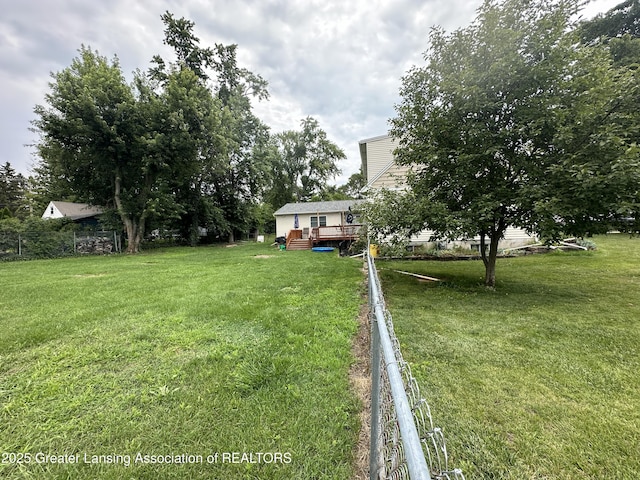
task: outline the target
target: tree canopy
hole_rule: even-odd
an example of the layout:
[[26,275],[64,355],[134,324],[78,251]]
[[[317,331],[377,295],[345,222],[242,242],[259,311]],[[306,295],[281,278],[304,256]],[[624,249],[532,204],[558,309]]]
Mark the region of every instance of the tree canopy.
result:
[[274,207],[278,208],[289,202],[301,202],[320,197],[328,193],[328,181],[340,173],[338,162],[346,157],[344,151],[331,141],[316,119],[308,117],[301,121],[301,131],[289,130],[275,135],[275,146],[278,154],[274,156],[272,184],[269,196],[270,201]]
[[111,61],[84,46],[71,66],[52,76],[51,91],[46,97],[48,107],[38,105],[35,110],[38,117],[33,123],[42,136],[38,149],[51,178],[58,184],[62,183],[82,201],[116,210],[127,232],[128,252],[138,252],[148,221],[159,216],[177,216],[183,211],[172,191],[173,181],[186,176],[197,167],[199,149],[206,134],[219,123],[219,108],[207,89],[191,69],[171,69],[161,87],[138,73],[132,86],[126,83],[116,57]]
[[191,21],[166,12],[160,17],[165,26],[163,42],[173,48],[173,60],[155,55],[147,72],[135,71],[133,83],[127,84],[116,56],[111,60],[83,45],[70,66],[53,75],[45,105],[36,105],[33,127],[40,135],[37,150],[40,158],[34,189],[62,199],[100,205],[117,214],[127,233],[129,252],[137,252],[146,231],[161,228],[177,232],[192,244],[196,244],[203,229],[211,236],[232,241],[237,235],[273,222],[270,212],[288,201],[305,200],[329,191],[328,180],[340,172],[336,163],[345,157],[344,152],[329,140],[317,121],[310,117],[302,120],[302,130],[275,134],[253,113],[252,100],[268,99],[267,82],[262,77],[238,65],[236,45],[201,46]]
[[214,128],[206,128],[204,141],[198,149],[200,168],[176,183],[174,193],[184,207],[184,212],[176,222],[182,235],[194,244],[197,240],[199,227],[206,227],[211,234],[226,237],[232,241],[236,233],[248,230],[254,220],[252,213],[265,186],[268,170],[261,152],[262,146],[268,142],[269,130],[252,112],[251,98],[268,99],[267,83],[261,76],[238,66],[237,57],[237,45],[227,45],[217,44],[213,47],[201,47],[198,39],[193,32],[194,23],[183,18],[177,20],[171,13],[167,12],[161,17],[165,25],[165,44],[173,47],[176,59],[173,64],[156,55],[148,76],[159,82],[165,82],[167,77],[167,65],[192,71],[209,89],[219,106],[220,115],[219,124]]
[[640,0],[625,0],[604,14],[601,14],[589,21],[583,22],[580,28],[581,34],[584,40],[589,41],[596,39],[607,39],[621,37],[628,35],[636,38],[640,37]]
[[0,217],[23,217],[28,214],[26,197],[27,191],[27,181],[22,174],[16,172],[8,161],[4,165],[0,165]]
[[400,141],[395,155],[399,164],[411,166],[407,191],[399,194],[384,193],[384,200],[373,207],[377,215],[369,215],[371,231],[383,236],[400,231],[411,235],[427,228],[433,230],[436,238],[458,239],[479,236],[486,270],[485,285],[495,286],[495,263],[499,242],[509,226],[520,227],[546,238],[594,233],[608,228],[612,217],[638,212],[639,158],[635,138],[638,123],[634,103],[639,91],[635,70],[615,66],[609,49],[601,44],[581,44],[573,20],[579,8],[580,1],[520,0],[486,1],[471,25],[448,34],[437,28],[431,31],[431,47],[425,54],[426,65],[412,68],[402,79],[401,102],[396,106],[397,116],[391,120],[391,135]]

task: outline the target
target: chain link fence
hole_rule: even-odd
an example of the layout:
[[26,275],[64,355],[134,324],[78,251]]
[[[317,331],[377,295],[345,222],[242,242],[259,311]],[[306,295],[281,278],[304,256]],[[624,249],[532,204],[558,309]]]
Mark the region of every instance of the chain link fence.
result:
[[372,329],[371,336],[372,405],[370,459],[370,480],[402,479],[421,480],[465,480],[461,469],[450,468],[446,444],[442,430],[434,425],[429,405],[420,393],[419,387],[400,351],[400,344],[394,332],[392,318],[385,304],[376,268],[371,256],[367,255],[370,312]]
[[121,252],[121,241],[119,235],[114,231],[73,232],[65,231],[57,231],[7,232],[0,231],[0,260],[39,258],[50,258],[81,254],[88,254],[101,255]]

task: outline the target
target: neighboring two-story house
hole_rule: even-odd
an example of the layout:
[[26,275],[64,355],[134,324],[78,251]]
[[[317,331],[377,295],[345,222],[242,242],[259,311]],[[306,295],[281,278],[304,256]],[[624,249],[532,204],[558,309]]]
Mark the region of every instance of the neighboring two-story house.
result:
[[[398,142],[387,134],[359,141],[359,146],[363,172],[367,181],[364,191],[370,193],[383,188],[398,190],[404,188],[406,175],[410,169],[406,166],[396,165],[393,152],[398,146]],[[524,245],[535,239],[522,229],[513,227],[508,227],[504,237],[500,244],[500,249]],[[429,243],[433,232],[429,230],[424,230],[410,239],[411,245]],[[465,239],[450,243],[466,247],[479,248],[480,239],[479,236],[475,238]]]

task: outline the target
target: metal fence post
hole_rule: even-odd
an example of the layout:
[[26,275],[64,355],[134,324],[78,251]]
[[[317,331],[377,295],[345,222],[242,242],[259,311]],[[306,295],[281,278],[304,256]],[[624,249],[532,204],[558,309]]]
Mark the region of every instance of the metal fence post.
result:
[[399,342],[395,334],[391,315],[386,306],[375,264],[368,251],[365,255],[367,262],[371,327],[371,369],[372,375],[371,406],[370,480],[431,480],[432,473],[437,479],[466,480],[460,469],[449,469],[445,440],[440,428],[434,427],[430,409],[425,399],[420,395],[419,388],[409,366],[402,357]]

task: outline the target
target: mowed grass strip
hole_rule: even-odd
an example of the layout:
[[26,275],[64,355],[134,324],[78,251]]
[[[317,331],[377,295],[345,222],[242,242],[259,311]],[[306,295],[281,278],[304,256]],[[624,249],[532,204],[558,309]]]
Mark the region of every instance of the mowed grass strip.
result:
[[[1,478],[138,479],[178,478],[229,479],[347,479],[352,476],[353,446],[357,440],[359,403],[349,390],[348,369],[353,360],[349,346],[356,331],[362,279],[361,261],[310,252],[280,252],[263,245],[244,245],[236,247],[176,248],[133,256],[89,257],[0,264],[0,454],[5,455],[0,466]],[[203,461],[189,464],[135,463],[136,454],[152,456],[201,455]],[[77,456],[79,464],[58,464],[46,455]],[[253,453],[253,457],[225,457],[232,453]],[[215,463],[207,463],[207,456],[217,454]]]
[[[462,468],[468,479],[640,479],[640,239],[621,235],[596,236],[597,251],[563,252],[498,260],[496,290],[483,287],[483,262],[378,262],[387,301],[403,351],[431,406],[436,424],[444,428],[452,466]],[[442,283],[420,283],[391,269],[414,272],[443,279]]]

